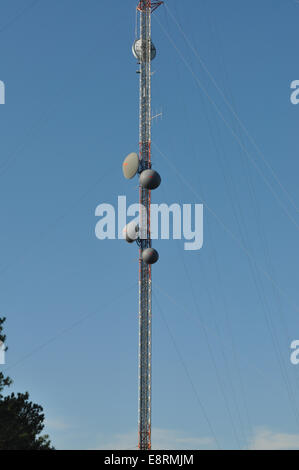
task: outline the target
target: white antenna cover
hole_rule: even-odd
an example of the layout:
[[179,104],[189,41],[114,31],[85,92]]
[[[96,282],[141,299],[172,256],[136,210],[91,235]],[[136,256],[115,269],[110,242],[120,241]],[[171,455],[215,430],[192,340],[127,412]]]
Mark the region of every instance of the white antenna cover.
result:
[[122,166],[123,172],[124,175],[126,179],[131,179],[135,176],[138,171],[139,165],[139,158],[137,154],[138,153],[130,153],[125,159]]
[[[135,58],[140,61],[141,60],[142,48],[142,40],[140,39],[136,39],[138,40],[135,40],[132,47],[132,51]],[[151,40],[151,60],[153,60],[156,56],[156,48]]]
[[139,226],[135,221],[132,221],[126,225],[123,230],[124,239],[129,243],[132,243],[138,238]]

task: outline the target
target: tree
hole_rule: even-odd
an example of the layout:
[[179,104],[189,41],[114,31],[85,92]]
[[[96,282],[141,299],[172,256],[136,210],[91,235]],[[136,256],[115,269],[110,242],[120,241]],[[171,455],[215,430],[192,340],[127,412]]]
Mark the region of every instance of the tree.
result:
[[[3,373],[1,371],[0,373],[0,401],[2,398],[2,393],[1,393],[5,386],[6,387],[7,387],[11,385],[12,381],[9,377],[4,377]],[[6,319],[7,318],[0,318],[0,340],[4,345],[6,340],[6,335],[3,334],[3,325]]]
[[[48,435],[40,435],[44,427],[44,416],[42,407],[29,401],[29,392],[15,394],[13,393],[5,397],[2,393],[5,387],[9,387],[12,383],[11,379],[0,372],[0,450],[53,450]],[[3,334],[3,325],[6,318],[0,318],[0,339],[4,344],[7,336]]]

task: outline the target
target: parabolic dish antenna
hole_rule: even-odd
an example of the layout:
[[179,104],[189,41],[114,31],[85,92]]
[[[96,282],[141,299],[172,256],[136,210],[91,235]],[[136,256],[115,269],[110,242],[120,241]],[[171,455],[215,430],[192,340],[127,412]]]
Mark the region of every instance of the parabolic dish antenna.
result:
[[133,242],[138,238],[139,226],[135,221],[133,221],[129,223],[124,227],[123,232],[125,240],[129,243],[131,243]]
[[[140,61],[141,60],[142,48],[142,40],[140,39],[136,39],[138,40],[135,40],[132,47],[132,51],[135,58]],[[153,43],[152,41],[151,44],[151,60],[153,60],[156,56],[156,48]]]
[[142,251],[142,258],[145,263],[149,265],[153,264],[157,262],[159,258],[159,255],[157,251],[153,248],[147,248]]
[[154,170],[150,169],[145,169],[140,175],[140,183],[142,187],[146,189],[151,190],[158,188],[161,182],[161,178],[159,174],[159,173]]
[[139,165],[139,158],[137,154],[135,153],[130,153],[125,159],[122,166],[124,175],[126,179],[131,179],[135,176],[138,171]]

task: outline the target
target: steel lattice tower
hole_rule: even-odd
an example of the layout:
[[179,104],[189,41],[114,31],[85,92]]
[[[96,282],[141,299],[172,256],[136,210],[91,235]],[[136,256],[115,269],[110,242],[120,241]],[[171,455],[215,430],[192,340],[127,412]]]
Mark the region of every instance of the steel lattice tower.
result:
[[[144,249],[151,247],[150,214],[151,191],[145,188],[140,185],[139,203],[143,205],[146,209],[146,214],[140,212],[142,219],[140,222],[142,227],[145,232],[145,237],[140,240],[139,261],[139,421],[138,425],[139,429],[139,449],[143,450],[147,450],[151,448],[151,351],[152,307],[152,290],[151,265],[144,262],[142,258],[142,253]],[[140,93],[139,126],[139,155],[141,170],[146,170],[151,168],[151,52],[152,43],[151,40],[151,13],[164,2],[145,0],[139,2],[137,9],[140,17],[140,35],[141,43],[140,66]]]
[[151,449],[151,322],[152,316],[151,299],[152,295],[151,278],[151,265],[157,262],[159,258],[158,252],[151,247],[150,213],[151,195],[151,190],[158,188],[161,182],[160,174],[151,168],[151,62],[156,54],[156,50],[151,40],[151,13],[164,2],[153,0],[140,0],[137,7],[137,16],[139,13],[140,37],[134,41],[132,51],[139,64],[140,83],[139,114],[139,155],[135,152],[128,154],[123,163],[123,172],[126,179],[132,179],[138,172],[139,176],[139,221],[131,221],[124,229],[124,237],[129,244],[136,241],[139,247],[139,374],[139,420],[138,424],[139,438],[139,449],[144,450]]

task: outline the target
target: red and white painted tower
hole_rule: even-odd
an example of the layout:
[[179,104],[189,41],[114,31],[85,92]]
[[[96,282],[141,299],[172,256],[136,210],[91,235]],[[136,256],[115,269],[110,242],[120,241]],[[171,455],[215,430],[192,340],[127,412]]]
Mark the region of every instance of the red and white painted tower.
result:
[[[139,131],[139,156],[133,153],[126,158],[123,165],[124,174],[126,178],[131,178],[138,172],[140,176],[139,183],[139,193],[140,213],[139,227],[136,227],[136,234],[139,229],[139,236],[137,240],[139,247],[139,421],[138,425],[139,437],[139,450],[146,450],[151,449],[151,346],[152,316],[152,264],[158,260],[158,252],[151,247],[150,214],[151,191],[159,186],[161,180],[159,174],[151,168],[151,62],[156,54],[156,50],[151,40],[151,14],[164,2],[149,0],[140,0],[137,7],[140,29],[140,37],[133,43],[133,53],[138,61],[140,78]],[[128,242],[134,241],[135,228],[129,227],[129,223],[126,232],[126,238]]]
[[[144,249],[151,248],[150,215],[151,190],[145,188],[140,185],[140,194],[139,201],[146,209],[147,221],[147,229],[146,238],[140,240],[139,273],[139,449],[144,450],[151,448],[151,358],[152,304],[152,266],[143,261],[142,253]],[[152,45],[151,36],[151,14],[162,2],[158,1],[144,0],[139,3],[137,8],[140,16],[140,36],[141,44],[140,67],[140,105],[139,128],[139,157],[143,170],[151,169],[151,61],[155,50]]]

